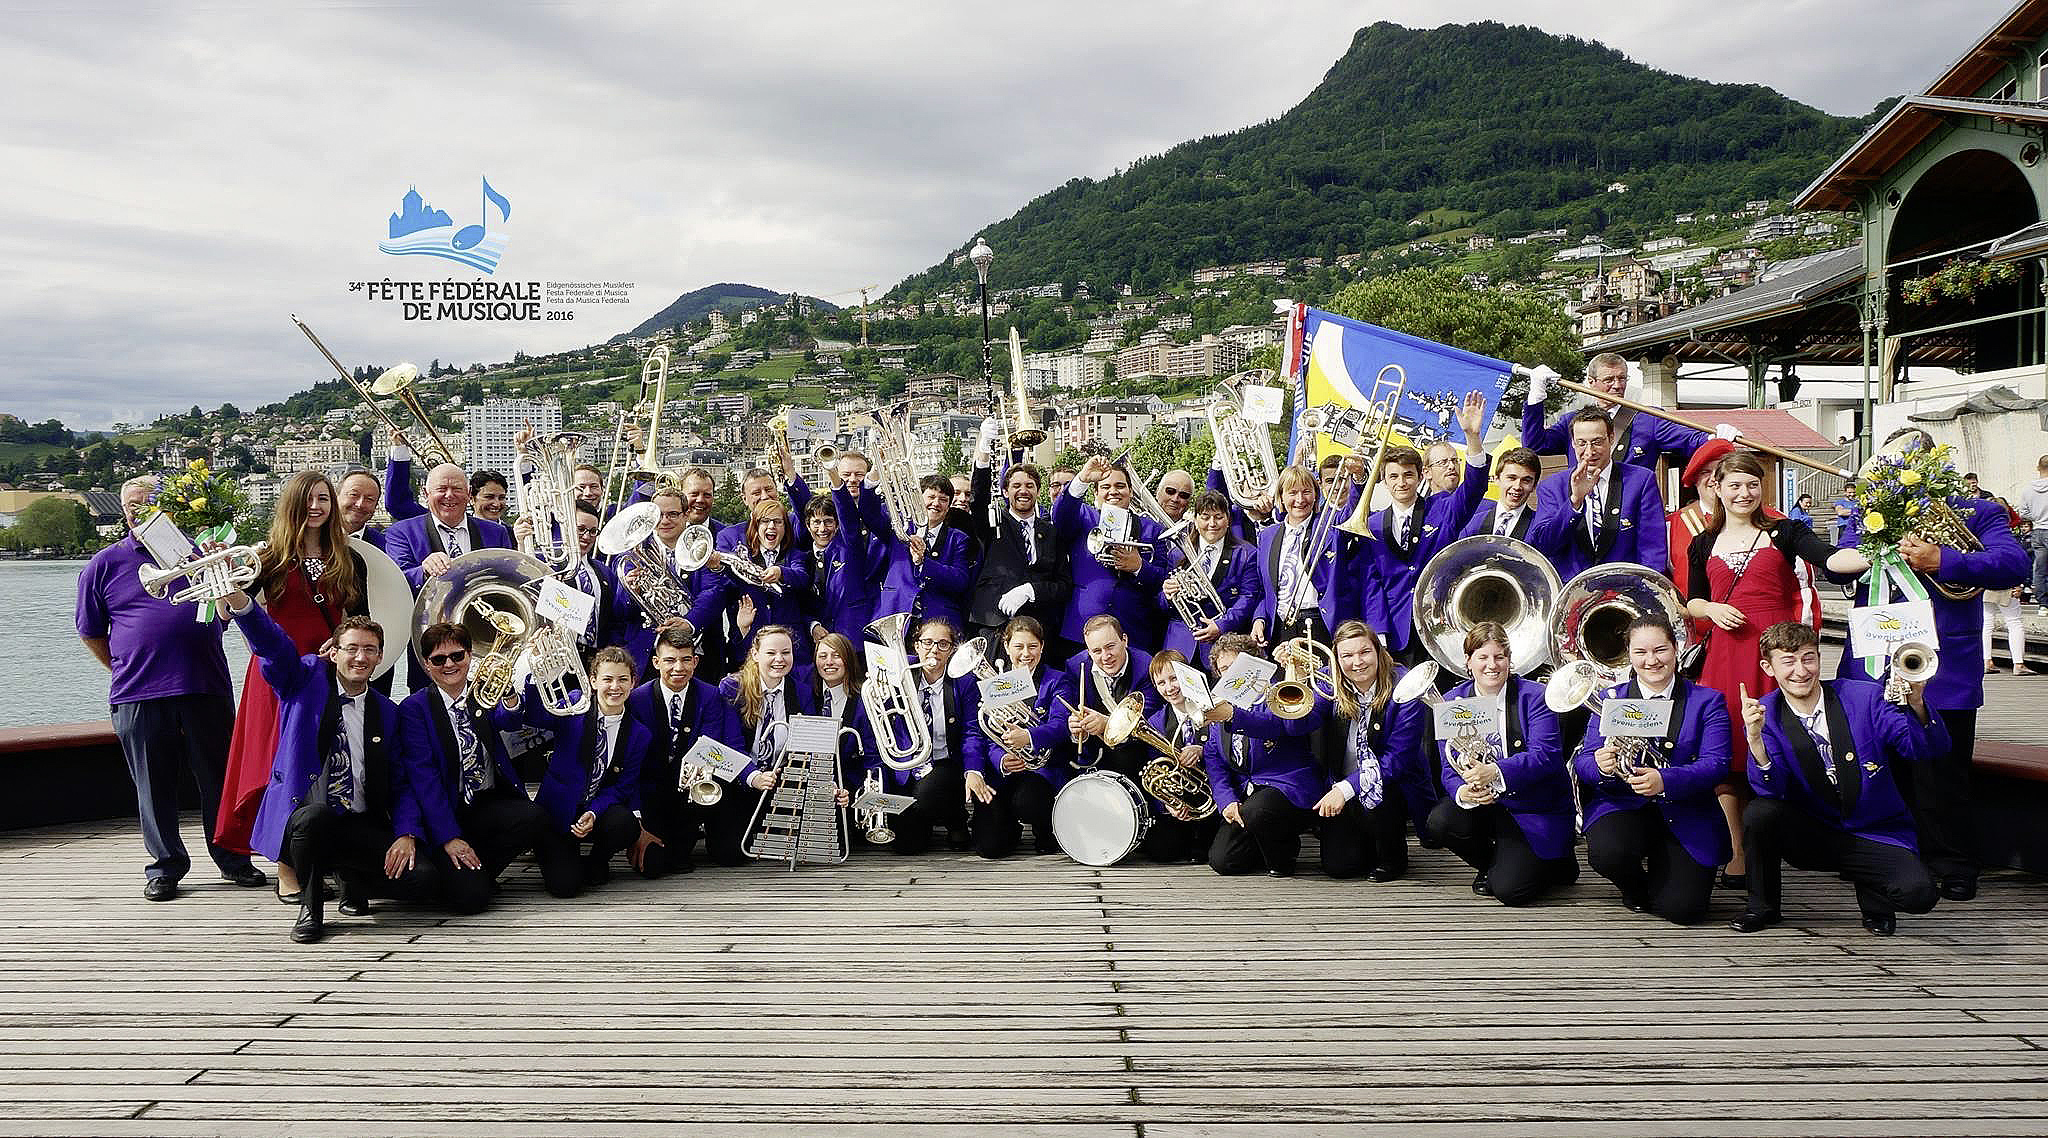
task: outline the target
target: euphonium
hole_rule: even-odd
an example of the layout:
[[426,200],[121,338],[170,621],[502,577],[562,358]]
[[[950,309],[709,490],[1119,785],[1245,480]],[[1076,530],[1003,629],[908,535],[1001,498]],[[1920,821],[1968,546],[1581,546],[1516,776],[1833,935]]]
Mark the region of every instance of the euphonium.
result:
[[1270,385],[1275,377],[1270,370],[1260,369],[1237,374],[1226,379],[1204,409],[1213,436],[1218,465],[1231,498],[1241,506],[1249,506],[1262,498],[1270,500],[1276,493],[1278,474],[1269,433],[1265,425],[1250,420],[1242,414],[1242,387],[1248,385]]
[[1282,676],[1269,686],[1264,697],[1268,710],[1277,717],[1290,720],[1301,719],[1311,712],[1318,698],[1328,700],[1334,698],[1333,678],[1337,671],[1334,655],[1329,647],[1306,637],[1296,637],[1281,643],[1274,648],[1274,661],[1283,668]]
[[531,531],[524,544],[559,577],[569,578],[582,560],[575,529],[575,504],[573,480],[577,452],[586,438],[579,433],[564,432],[547,439],[532,439],[519,449],[519,458],[533,467],[530,476],[515,471],[514,488],[519,514],[531,520]]
[[907,412],[901,427],[896,427],[890,420],[894,417],[878,411],[871,415],[877,431],[877,441],[871,463],[871,477],[891,520],[896,535],[908,534],[918,528],[924,515],[923,503],[919,488],[919,479],[910,460],[907,441],[910,436]]
[[920,697],[916,675],[906,659],[905,638],[909,614],[894,614],[879,618],[865,627],[866,635],[886,648],[883,661],[864,681],[861,692],[880,757],[885,764],[896,770],[915,770],[929,762],[933,749],[930,721]]
[[1462,677],[1468,675],[1463,648],[1464,634],[1483,621],[1500,623],[1507,632],[1511,659],[1517,672],[1526,676],[1550,660],[1552,614],[1562,587],[1547,559],[1526,543],[1509,537],[1479,534],[1452,542],[1422,566],[1414,587],[1413,626],[1433,659],[1441,667]]
[[236,592],[246,591],[259,575],[261,555],[267,547],[267,542],[259,542],[252,546],[231,546],[204,554],[165,570],[146,564],[137,568],[138,578],[145,591],[152,597],[164,599],[171,581],[183,576],[188,584],[167,598],[174,604],[181,604],[219,601]]
[[1180,564],[1168,574],[1166,581],[1178,583],[1168,598],[1180,619],[1191,630],[1199,629],[1208,623],[1220,621],[1226,607],[1213,583],[1197,564],[1197,552],[1187,535],[1192,526],[1192,518],[1185,513],[1181,521],[1172,521],[1138,474],[1125,463],[1128,451],[1116,461],[1122,466],[1129,481],[1133,503],[1161,527],[1160,540],[1172,542],[1181,555]]
[[[656,532],[660,509],[652,502],[639,502],[621,509],[603,528],[595,544],[600,553],[620,559],[614,563],[622,583],[653,626],[687,614],[693,601]],[[676,543],[676,561],[684,573],[703,566],[715,546],[708,527],[700,523],[685,528]]]
[[[984,702],[979,707],[977,717],[983,734],[990,742],[1000,746],[1002,738],[1013,728],[1033,729],[1044,725],[1043,712],[1030,700],[994,705]],[[981,680],[993,679],[1001,673],[988,658],[986,639],[975,637],[960,645],[948,662],[948,676],[959,678],[972,674]],[[1025,762],[1027,769],[1041,769],[1050,757],[1044,752],[1034,749],[1015,756]]]

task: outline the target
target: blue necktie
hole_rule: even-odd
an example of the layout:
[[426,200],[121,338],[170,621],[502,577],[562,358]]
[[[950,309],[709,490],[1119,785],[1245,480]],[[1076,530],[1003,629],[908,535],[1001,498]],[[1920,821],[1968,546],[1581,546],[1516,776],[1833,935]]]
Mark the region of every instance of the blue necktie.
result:
[[330,806],[336,810],[346,812],[352,810],[355,791],[355,779],[347,739],[345,720],[346,711],[355,703],[355,697],[342,697],[333,736],[327,757],[327,798]]
[[465,699],[453,705],[452,716],[460,755],[462,803],[469,805],[484,788],[486,772],[484,753]]

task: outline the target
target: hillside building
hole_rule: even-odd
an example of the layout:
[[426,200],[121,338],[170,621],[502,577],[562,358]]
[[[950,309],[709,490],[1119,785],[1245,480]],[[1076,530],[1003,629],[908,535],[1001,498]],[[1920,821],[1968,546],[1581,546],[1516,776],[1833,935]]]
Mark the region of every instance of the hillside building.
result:
[[509,476],[514,468],[516,455],[514,438],[529,426],[539,435],[545,436],[561,432],[563,428],[561,404],[554,396],[534,398],[489,398],[465,410],[466,433],[470,454],[468,466],[471,471],[493,470]]

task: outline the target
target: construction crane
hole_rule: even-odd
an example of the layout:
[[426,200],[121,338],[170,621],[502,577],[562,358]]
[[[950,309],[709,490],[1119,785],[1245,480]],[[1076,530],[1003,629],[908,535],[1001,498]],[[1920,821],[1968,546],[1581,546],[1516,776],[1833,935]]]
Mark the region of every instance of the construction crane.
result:
[[824,299],[832,300],[857,293],[860,298],[861,348],[866,349],[869,344],[869,319],[868,315],[869,293],[879,289],[879,285],[872,284],[865,286],[860,286],[825,295]]

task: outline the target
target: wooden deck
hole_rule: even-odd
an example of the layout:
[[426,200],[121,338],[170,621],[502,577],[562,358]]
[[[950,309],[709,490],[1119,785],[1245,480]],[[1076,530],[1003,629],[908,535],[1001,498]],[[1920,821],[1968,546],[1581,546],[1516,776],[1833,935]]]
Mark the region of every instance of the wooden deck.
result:
[[1238,1126],[1354,1134],[2041,1134],[2048,1131],[2048,911],[2039,879],[1994,873],[1978,901],[1904,919],[1892,941],[1864,933],[1846,885],[1811,873],[1790,875],[1787,927],[1744,938],[1724,928],[1740,901],[1723,893],[1713,926],[1686,931],[1625,912],[1592,874],[1557,902],[1515,913],[1469,893],[1470,873],[1440,851],[1419,851],[1412,877],[1397,883],[1218,878],[1202,867],[1087,869],[1060,858],[860,855],[845,867],[796,874],[752,867],[647,883],[628,876],[577,902],[550,902],[525,864],[490,913],[460,920],[386,908],[373,919],[339,919],[323,945],[289,944],[290,909],[196,873],[176,903],[144,902],[132,822],[0,837],[0,1134],[564,1135],[758,1130],[1192,1135]]

